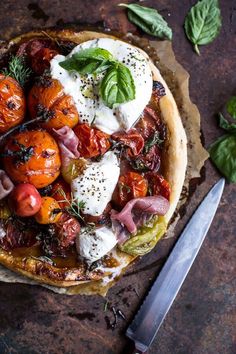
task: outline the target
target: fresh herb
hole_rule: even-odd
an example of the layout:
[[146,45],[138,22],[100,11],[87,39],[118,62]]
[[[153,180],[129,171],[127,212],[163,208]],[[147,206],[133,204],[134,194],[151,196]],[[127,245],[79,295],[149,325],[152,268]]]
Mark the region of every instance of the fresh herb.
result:
[[89,49],[82,50],[78,53],[76,53],[71,57],[60,63],[60,66],[69,71],[76,71],[83,75],[88,74],[98,74],[103,72],[106,74],[101,81],[100,88],[100,93],[103,100],[106,105],[111,108],[116,104],[120,104],[135,99],[135,85],[129,68],[116,60],[109,51],[99,48],[91,48]]
[[124,4],[122,3],[117,6],[122,6],[128,8],[128,19],[133,23],[142,29],[146,33],[158,37],[162,39],[167,39],[172,40],[172,30],[164,19],[158,12],[156,9],[146,7],[136,4]]
[[132,100],[135,98],[135,87],[133,79],[129,69],[125,65],[118,63],[111,67],[107,72],[101,83],[100,90],[101,97],[108,107],[112,108],[116,104],[118,104]]
[[131,188],[127,185],[123,183],[119,183],[119,192],[122,193],[124,189],[127,193],[129,193],[131,192]]
[[97,74],[105,71],[111,66],[114,61],[112,54],[108,51],[104,49],[100,48],[90,48],[88,49],[84,49],[79,52],[74,54],[69,58],[62,62],[60,62],[60,66],[66,70],[71,71],[76,71],[82,75],[87,74]]
[[[222,113],[219,113],[219,126],[227,132],[227,134],[221,137],[212,144],[209,149],[210,156],[213,162],[222,174],[231,182],[236,183],[236,123],[231,123],[224,117]],[[229,113],[233,116],[234,112],[233,108],[233,104],[234,100],[230,99],[226,105],[228,113]],[[227,108],[230,107],[230,109]]]
[[231,182],[236,183],[236,135],[234,134],[227,134],[220,138],[210,146],[209,152],[212,160],[221,173]]
[[222,113],[219,113],[219,125],[220,127],[228,132],[232,133],[236,133],[236,124],[234,123],[229,123],[224,117]]
[[226,108],[228,113],[230,114],[232,118],[236,119],[236,96],[232,96],[226,104]]
[[62,188],[60,188],[56,191],[59,192],[61,194],[62,198],[60,201],[57,202],[62,203],[67,203],[68,206],[64,209],[71,215],[84,222],[84,219],[81,213],[85,207],[85,202],[81,200],[81,201],[78,202],[77,199],[74,198],[73,193],[71,193],[71,198],[70,200],[68,199],[66,194]]
[[221,12],[219,6],[218,0],[202,0],[197,2],[197,4],[192,7],[190,11],[186,17],[184,26],[186,34],[189,40],[194,44],[194,48],[197,54],[200,55],[198,45],[205,45],[211,43],[218,35],[220,31],[222,25]]
[[3,70],[4,75],[9,76],[10,76],[16,80],[17,81],[18,81],[21,86],[24,87],[24,86],[28,80],[32,72],[31,69],[26,66],[25,61],[23,57],[16,56],[12,56],[8,64],[8,69]]
[[164,140],[160,139],[160,135],[159,131],[155,131],[155,132],[151,138],[149,138],[145,144],[144,148],[144,152],[145,154],[148,153],[152,146],[157,145],[155,144],[160,145],[164,142],[162,141]]
[[27,163],[34,154],[34,148],[33,146],[27,147],[24,145],[20,143],[16,140],[13,141],[13,144],[20,148],[19,149],[13,151],[8,149],[4,151],[4,152],[0,154],[1,157],[13,157],[14,161],[15,165]]

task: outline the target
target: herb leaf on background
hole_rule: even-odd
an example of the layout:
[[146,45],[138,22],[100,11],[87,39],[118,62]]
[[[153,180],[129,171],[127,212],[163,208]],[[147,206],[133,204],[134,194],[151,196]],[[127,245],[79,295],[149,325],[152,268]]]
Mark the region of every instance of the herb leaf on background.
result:
[[122,6],[128,8],[128,17],[129,21],[133,23],[144,31],[145,33],[164,39],[172,40],[172,31],[168,24],[164,19],[158,12],[156,9],[152,8],[145,7],[137,4],[127,4],[121,3],[117,6]]
[[228,113],[229,113],[232,118],[236,119],[236,96],[232,96],[226,104],[226,108]]
[[190,11],[187,15],[184,24],[185,32],[189,40],[194,44],[194,48],[196,53],[200,55],[200,52],[198,46],[201,45],[205,45],[211,43],[218,35],[220,31],[222,25],[221,12],[219,6],[218,0],[200,0],[192,7]]

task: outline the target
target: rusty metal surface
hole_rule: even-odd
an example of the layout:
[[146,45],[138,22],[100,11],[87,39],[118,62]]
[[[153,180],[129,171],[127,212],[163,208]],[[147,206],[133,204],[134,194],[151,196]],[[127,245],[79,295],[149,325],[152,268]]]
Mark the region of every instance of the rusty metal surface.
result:
[[[77,296],[69,297],[55,294],[39,287],[34,287],[0,283],[0,353],[19,353],[28,354],[43,353],[58,354],[62,353],[71,354],[124,354],[127,343],[124,332],[138,305],[167,256],[175,239],[162,240],[154,251],[136,263],[109,293],[106,300],[98,296],[92,297]],[[235,332],[236,314],[236,288],[235,265],[236,228],[235,209],[236,188],[232,185],[227,185],[215,220],[194,265],[160,331],[151,349],[149,354],[232,354],[236,352],[236,336]],[[236,7],[235,0],[221,0],[223,27],[220,36],[210,45],[201,49],[201,58],[195,54],[185,37],[182,26],[186,12],[195,1],[149,0],[143,4],[155,6],[167,18],[174,31],[174,48],[177,58],[191,74],[191,97],[198,106],[202,115],[202,128],[206,147],[221,133],[217,127],[215,115],[226,100],[236,89],[235,65],[236,61]],[[100,25],[104,23],[112,29],[125,32],[129,30],[136,32],[136,28],[127,21],[123,11],[115,6],[120,1],[110,0],[63,0],[45,0],[30,2],[25,0],[13,1],[6,0],[1,3],[0,17],[1,29],[1,39],[6,39],[34,28],[62,25],[69,22],[86,23]],[[208,161],[203,172],[202,181],[191,199],[186,211],[176,229],[176,237],[196,206],[210,187],[220,177]],[[126,321],[120,317],[115,331],[108,328],[109,321],[113,321],[112,306],[122,310],[126,317]]]

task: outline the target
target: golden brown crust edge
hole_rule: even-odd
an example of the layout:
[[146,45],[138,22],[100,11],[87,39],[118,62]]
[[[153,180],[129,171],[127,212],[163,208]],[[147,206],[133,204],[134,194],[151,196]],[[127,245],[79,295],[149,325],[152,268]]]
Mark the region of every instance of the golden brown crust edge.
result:
[[[169,221],[174,212],[179,199],[184,181],[187,162],[187,143],[186,136],[178,110],[174,99],[170,91],[156,66],[150,62],[153,73],[154,79],[161,82],[165,88],[166,92],[166,96],[162,97],[160,101],[160,106],[163,118],[167,124],[168,132],[168,140],[165,145],[164,160],[164,176],[170,183],[172,190],[170,198],[170,208],[166,216],[166,220]],[[82,275],[80,269],[57,268],[47,263],[39,261],[30,257],[24,259],[21,257],[13,257],[8,251],[0,250],[0,263],[12,270],[39,282],[59,287],[69,287],[86,283],[98,280],[102,278],[102,274],[92,273],[89,275]],[[103,33],[88,31],[83,31],[77,32],[67,29],[65,30],[56,30],[34,31],[24,34],[13,39],[9,42],[6,50],[9,50],[12,46],[36,37],[50,37],[54,39],[66,40],[74,42],[78,44],[91,39],[104,37],[111,38],[116,37]],[[135,258],[126,254],[126,264],[124,264],[124,268]]]

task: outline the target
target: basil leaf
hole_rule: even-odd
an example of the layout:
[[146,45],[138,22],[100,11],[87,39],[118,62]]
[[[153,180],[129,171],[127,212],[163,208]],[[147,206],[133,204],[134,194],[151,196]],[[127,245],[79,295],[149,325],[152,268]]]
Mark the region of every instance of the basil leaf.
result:
[[232,118],[236,119],[236,96],[233,96],[233,98],[232,96],[226,104],[226,107],[227,111],[230,115]]
[[200,55],[198,45],[205,45],[211,43],[218,35],[220,31],[222,25],[221,14],[218,2],[218,0],[200,0],[196,5],[192,7],[190,11],[186,17],[184,26],[186,34],[189,40],[194,44],[194,48],[196,53]]
[[158,12],[156,9],[146,7],[135,4],[124,4],[122,3],[117,6],[122,6],[128,8],[128,19],[133,23],[142,29],[146,33],[151,35],[156,36],[162,39],[167,39],[172,40],[172,30],[164,19]]
[[227,131],[232,133],[236,133],[236,124],[230,123],[226,120],[222,114],[223,113],[219,113],[219,126],[223,129]]
[[210,146],[209,150],[210,156],[213,162],[222,174],[231,182],[236,183],[236,135],[231,135],[227,134],[220,138],[214,143]]
[[100,48],[91,48],[85,49],[79,52],[74,54],[69,58],[64,61],[59,63],[61,67],[69,71],[76,71],[81,74],[85,74],[100,73],[107,70],[111,66],[114,61],[112,54],[108,51],[104,49]]
[[111,67],[107,72],[101,83],[100,90],[100,94],[105,104],[110,108],[117,104],[123,103],[135,99],[135,87],[131,73],[129,69],[125,65],[118,63]]

